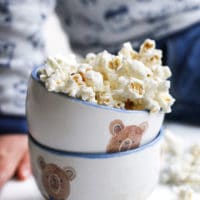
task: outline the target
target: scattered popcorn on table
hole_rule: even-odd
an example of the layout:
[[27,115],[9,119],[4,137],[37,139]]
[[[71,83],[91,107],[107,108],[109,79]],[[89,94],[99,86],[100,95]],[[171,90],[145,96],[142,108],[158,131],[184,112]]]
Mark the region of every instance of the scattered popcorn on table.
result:
[[168,130],[165,130],[163,148],[163,153],[164,160],[162,164],[162,169],[161,173],[160,178],[161,183],[165,184],[173,188],[178,200],[196,200],[195,195],[198,194],[200,195],[200,144],[195,144],[191,145],[188,149],[184,149],[183,141]]
[[123,46],[117,55],[112,55],[106,50],[97,54],[91,53],[87,54],[85,58],[79,61],[74,55],[50,57],[47,60],[44,67],[39,72],[40,80],[45,83],[46,88],[50,91],[65,93],[73,97],[88,101],[123,109],[128,109],[141,110],[146,109],[152,112],[157,112],[162,111],[167,113],[171,111],[171,107],[175,100],[169,93],[170,83],[167,79],[171,76],[171,72],[168,66],[162,66],[162,51],[155,49],[155,42],[147,38],[141,46],[139,52],[135,51],[132,47],[130,43],[124,43]]
[[186,186],[180,186],[177,190],[176,192],[178,196],[178,200],[193,200],[194,198],[193,199],[194,193],[194,192],[190,187]]

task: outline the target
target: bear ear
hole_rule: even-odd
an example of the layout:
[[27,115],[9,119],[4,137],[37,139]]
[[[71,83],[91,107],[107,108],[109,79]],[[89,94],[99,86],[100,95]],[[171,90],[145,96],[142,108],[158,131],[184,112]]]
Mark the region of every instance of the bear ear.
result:
[[118,134],[119,132],[125,128],[125,127],[122,121],[118,119],[115,120],[110,123],[109,129],[111,134],[114,135]]
[[146,122],[142,122],[139,126],[143,132],[147,130],[148,126],[148,122],[144,121]]
[[75,178],[76,174],[75,170],[71,167],[66,167],[63,169],[65,172],[65,173],[69,180],[73,180]]
[[44,158],[41,156],[39,156],[38,159],[38,164],[41,169],[44,169],[46,165]]

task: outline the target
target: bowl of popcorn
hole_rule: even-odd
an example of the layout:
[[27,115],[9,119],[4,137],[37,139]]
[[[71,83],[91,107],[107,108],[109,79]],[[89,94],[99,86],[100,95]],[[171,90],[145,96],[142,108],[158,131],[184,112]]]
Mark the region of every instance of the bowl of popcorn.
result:
[[38,67],[33,70],[29,83],[27,99],[27,116],[30,135],[42,144],[60,150],[76,152],[94,152],[92,153],[105,152],[110,153],[124,151],[136,148],[150,141],[155,138],[161,128],[164,116],[164,113],[170,112],[174,99],[169,93],[170,83],[168,79],[171,75],[169,67],[163,66],[161,61],[162,51],[155,49],[155,42],[148,39],[141,46],[139,52],[133,50],[130,43],[125,43],[116,56],[106,51],[101,52],[97,54],[89,53],[85,58],[78,60],[74,55],[50,57],[43,66]]
[[36,67],[33,71],[29,82],[26,107],[29,130],[29,139],[32,168],[38,186],[45,199],[67,199],[86,200],[90,199],[105,200],[125,199],[146,199],[155,187],[158,181],[160,166],[160,147],[162,135],[161,127],[163,122],[164,114],[170,112],[174,99],[169,93],[170,83],[167,79],[172,75],[167,66],[161,66],[162,51],[155,49],[155,41],[147,39],[141,46],[139,52],[133,50],[130,43],[125,43],[116,56],[106,51],[97,54],[89,53],[84,59],[78,59],[73,55],[49,57],[43,66]]

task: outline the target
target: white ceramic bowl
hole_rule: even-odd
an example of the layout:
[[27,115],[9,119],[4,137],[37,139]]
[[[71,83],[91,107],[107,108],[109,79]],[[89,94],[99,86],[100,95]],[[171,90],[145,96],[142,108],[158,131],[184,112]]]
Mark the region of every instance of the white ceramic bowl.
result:
[[145,110],[138,111],[134,111],[118,109],[92,103],[73,98],[61,93],[48,92],[47,90],[37,77],[37,72],[39,68],[35,68],[29,82],[26,107],[29,129],[31,136],[41,143],[50,147],[66,151],[81,152],[115,152],[127,150],[135,148],[152,140],[159,131],[162,125],[164,114],[162,113],[151,113]]
[[87,153],[73,153],[56,150],[54,150],[38,143],[30,136],[29,142],[30,146],[31,160],[33,172],[38,186],[42,194],[46,199],[63,200],[142,200],[146,199],[151,193],[158,183],[160,166],[160,148],[162,133],[160,132],[154,140],[138,148],[132,150],[110,154],[104,153],[93,154]]

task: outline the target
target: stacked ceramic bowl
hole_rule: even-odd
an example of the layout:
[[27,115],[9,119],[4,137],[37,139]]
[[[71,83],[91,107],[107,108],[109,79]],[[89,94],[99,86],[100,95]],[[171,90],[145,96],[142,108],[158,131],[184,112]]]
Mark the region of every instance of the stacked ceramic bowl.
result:
[[53,199],[58,200],[62,199],[75,200],[115,200],[146,199],[151,193],[158,182],[160,165],[160,146],[162,135],[161,127],[164,115],[163,113],[150,113],[147,111],[131,111],[112,108],[83,101],[78,99],[71,98],[66,95],[57,93],[49,92],[39,80],[37,74],[39,68],[36,68],[32,73],[29,84],[27,99],[27,113],[30,135],[29,139],[32,165],[34,175],[39,188],[43,196],[47,199]]

